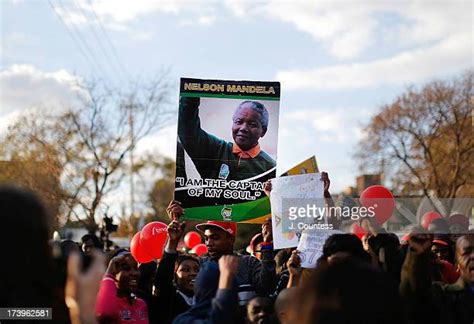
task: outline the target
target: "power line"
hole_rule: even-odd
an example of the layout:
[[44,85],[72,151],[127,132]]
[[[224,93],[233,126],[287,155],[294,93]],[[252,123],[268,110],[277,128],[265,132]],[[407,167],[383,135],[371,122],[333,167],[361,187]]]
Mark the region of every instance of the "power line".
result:
[[[105,69],[103,69],[101,64],[100,62],[95,55],[93,49],[90,48],[89,45],[86,40],[82,35],[79,29],[74,23],[71,19],[71,24],[73,28],[77,35],[84,45],[87,50],[90,54],[93,59],[96,63],[96,64],[99,68],[100,73],[105,77],[103,78],[109,79]],[[58,0],[58,2],[61,6],[63,8],[64,12],[67,12],[66,7],[62,1],[63,0]],[[69,11],[68,13],[71,18],[71,15]]]
[[[73,30],[71,30],[59,13],[56,8],[52,3],[51,0],[48,0],[53,9],[56,14],[60,19],[65,27],[75,40],[76,44],[80,44],[84,46],[85,50],[90,56],[90,57],[94,63],[94,65],[98,68],[99,72],[104,78],[108,79],[107,75],[91,49],[86,41],[83,37],[75,24],[71,23]],[[58,2],[66,14],[67,11],[65,7],[59,0]]]
[[[122,81],[122,82],[125,81],[122,75],[122,69],[121,65],[116,63],[117,62],[113,60],[104,46],[96,30],[92,24],[88,24],[90,29],[91,29],[94,36],[99,45],[99,46],[107,61],[111,67]],[[88,18],[86,13],[84,10],[77,0],[74,0],[76,7],[78,7],[82,15],[86,20],[87,22]]]
[[128,74],[120,60],[116,50],[107,33],[102,23],[93,6],[92,0],[88,0],[91,10],[93,13],[105,38],[108,44],[111,49],[112,54],[113,54],[118,64],[118,65],[122,72],[125,77],[128,78]]
[[69,28],[61,16],[57,11],[56,8],[51,1],[52,0],[48,0],[48,2],[53,11],[65,28],[67,32],[74,42],[78,48],[82,55],[91,66],[95,65],[95,63],[89,56],[83,48],[80,42],[79,41]]

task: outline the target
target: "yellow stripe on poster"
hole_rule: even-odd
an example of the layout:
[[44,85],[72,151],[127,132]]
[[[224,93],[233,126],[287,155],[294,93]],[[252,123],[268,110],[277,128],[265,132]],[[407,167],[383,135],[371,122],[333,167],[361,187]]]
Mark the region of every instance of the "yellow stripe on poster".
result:
[[307,159],[293,167],[283,174],[281,176],[297,175],[304,174],[315,173],[319,173],[319,170],[315,156],[311,156],[313,157]]
[[262,224],[266,219],[271,217],[271,214],[267,214],[267,215],[257,218],[256,218],[241,222],[239,223],[256,224]]
[[[302,174],[319,173],[319,170],[315,156],[309,158],[296,165],[280,176],[298,175]],[[271,214],[267,214],[267,215],[260,217],[241,222],[241,223],[254,224],[262,224],[266,219],[271,217]]]

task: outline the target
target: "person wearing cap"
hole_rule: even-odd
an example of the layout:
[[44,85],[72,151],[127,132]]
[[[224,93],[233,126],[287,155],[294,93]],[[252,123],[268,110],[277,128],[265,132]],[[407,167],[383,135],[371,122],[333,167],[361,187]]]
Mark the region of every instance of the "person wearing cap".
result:
[[[245,305],[248,301],[256,295],[265,296],[269,296],[274,288],[276,281],[276,269],[275,262],[273,258],[273,248],[271,230],[271,223],[267,221],[262,226],[262,232],[263,240],[260,244],[260,248],[262,257],[260,260],[252,256],[240,256],[240,266],[236,277],[239,284],[239,302],[241,306]],[[207,221],[208,222],[196,225],[196,228],[204,235],[205,243],[208,249],[208,254],[200,258],[202,263],[212,261],[216,261],[223,255],[230,255],[235,254],[233,248],[236,236],[237,226],[235,222]]]
[[181,97],[179,108],[178,133],[179,141],[186,152],[191,158],[201,178],[207,179],[241,180],[264,174],[265,178],[258,181],[264,181],[275,176],[276,169],[268,174],[266,172],[277,167],[274,159],[260,148],[259,141],[267,132],[269,120],[269,115],[266,108],[262,103],[255,101],[243,101],[236,109],[233,116],[231,129],[234,142],[227,142],[208,133],[201,128],[199,113],[200,98]]
[[433,239],[432,244],[431,250],[434,255],[436,255],[439,260],[443,260],[452,264],[454,264],[454,253],[451,242],[448,235],[446,234],[435,234]]
[[[257,295],[264,296],[268,296],[273,292],[276,282],[276,269],[275,262],[273,258],[273,247],[271,226],[271,222],[267,219],[262,225],[262,232],[263,240],[260,246],[262,257],[261,261],[250,255],[243,255],[239,256],[240,261],[236,279],[239,285],[239,303],[242,307],[252,298]],[[204,223],[196,225],[196,229],[203,234],[208,253],[199,258],[202,265],[207,262],[217,262],[222,255],[237,255],[234,251],[234,244],[237,231],[237,224],[233,222],[213,221],[211,220]],[[179,220],[184,211],[179,202],[173,200],[168,206],[167,211],[170,218],[174,220]]]
[[456,270],[454,263],[454,257],[452,252],[452,248],[449,241],[450,241],[447,237],[438,234],[434,236],[432,243],[431,249],[432,255],[432,270],[433,268],[432,277],[432,281],[439,281],[448,284],[452,284],[456,282],[459,278],[459,274]]
[[249,247],[250,247],[250,254],[255,257],[259,260],[261,260],[262,257],[261,252],[261,244],[263,241],[263,237],[261,233],[258,233],[252,237]]
[[408,252],[402,269],[400,291],[405,303],[405,311],[410,323],[470,324],[474,322],[474,235],[463,235],[456,242],[455,258],[460,277],[454,284],[446,284],[432,281],[429,274],[430,268],[430,248],[432,244],[432,235],[421,231],[410,235]]

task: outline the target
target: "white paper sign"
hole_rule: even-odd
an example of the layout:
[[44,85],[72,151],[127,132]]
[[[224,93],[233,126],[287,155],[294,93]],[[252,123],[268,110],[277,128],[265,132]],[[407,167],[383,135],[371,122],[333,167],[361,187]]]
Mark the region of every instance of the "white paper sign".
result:
[[298,245],[297,250],[300,251],[301,265],[302,268],[315,268],[317,260],[321,257],[324,244],[328,237],[334,234],[340,234],[344,232],[337,230],[304,230],[301,235],[301,238]]
[[[303,199],[307,202],[313,202],[323,208],[323,183],[320,179],[320,173],[314,173],[312,174],[306,174],[281,177],[272,179],[272,189],[270,197],[272,216],[273,243],[275,249],[294,247],[298,245],[299,240],[302,230],[297,228],[290,230],[283,226],[288,219],[288,210],[284,210],[283,205],[289,206],[300,207]],[[299,223],[312,223],[313,219],[299,219]]]

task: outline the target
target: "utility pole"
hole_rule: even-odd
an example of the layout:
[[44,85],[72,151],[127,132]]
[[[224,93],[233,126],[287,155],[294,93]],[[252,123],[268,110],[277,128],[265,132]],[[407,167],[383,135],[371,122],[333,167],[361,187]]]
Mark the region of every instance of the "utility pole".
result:
[[[134,105],[130,103],[127,107],[129,110],[130,137],[131,144],[130,157],[130,203],[131,217],[135,217],[135,202],[134,195],[135,197],[134,186],[134,151],[135,147],[134,126],[134,118],[133,113]],[[144,221],[144,215],[140,212],[140,219],[138,223],[138,231],[144,226],[145,219]]]
[[381,167],[380,173],[381,185],[384,185],[385,175],[385,158],[382,158],[381,163],[380,169]]
[[134,133],[134,129],[133,108],[133,104],[130,103],[127,107],[129,111],[130,140],[131,144],[130,157],[130,216],[133,217],[135,212],[134,207],[134,150],[135,146]]

